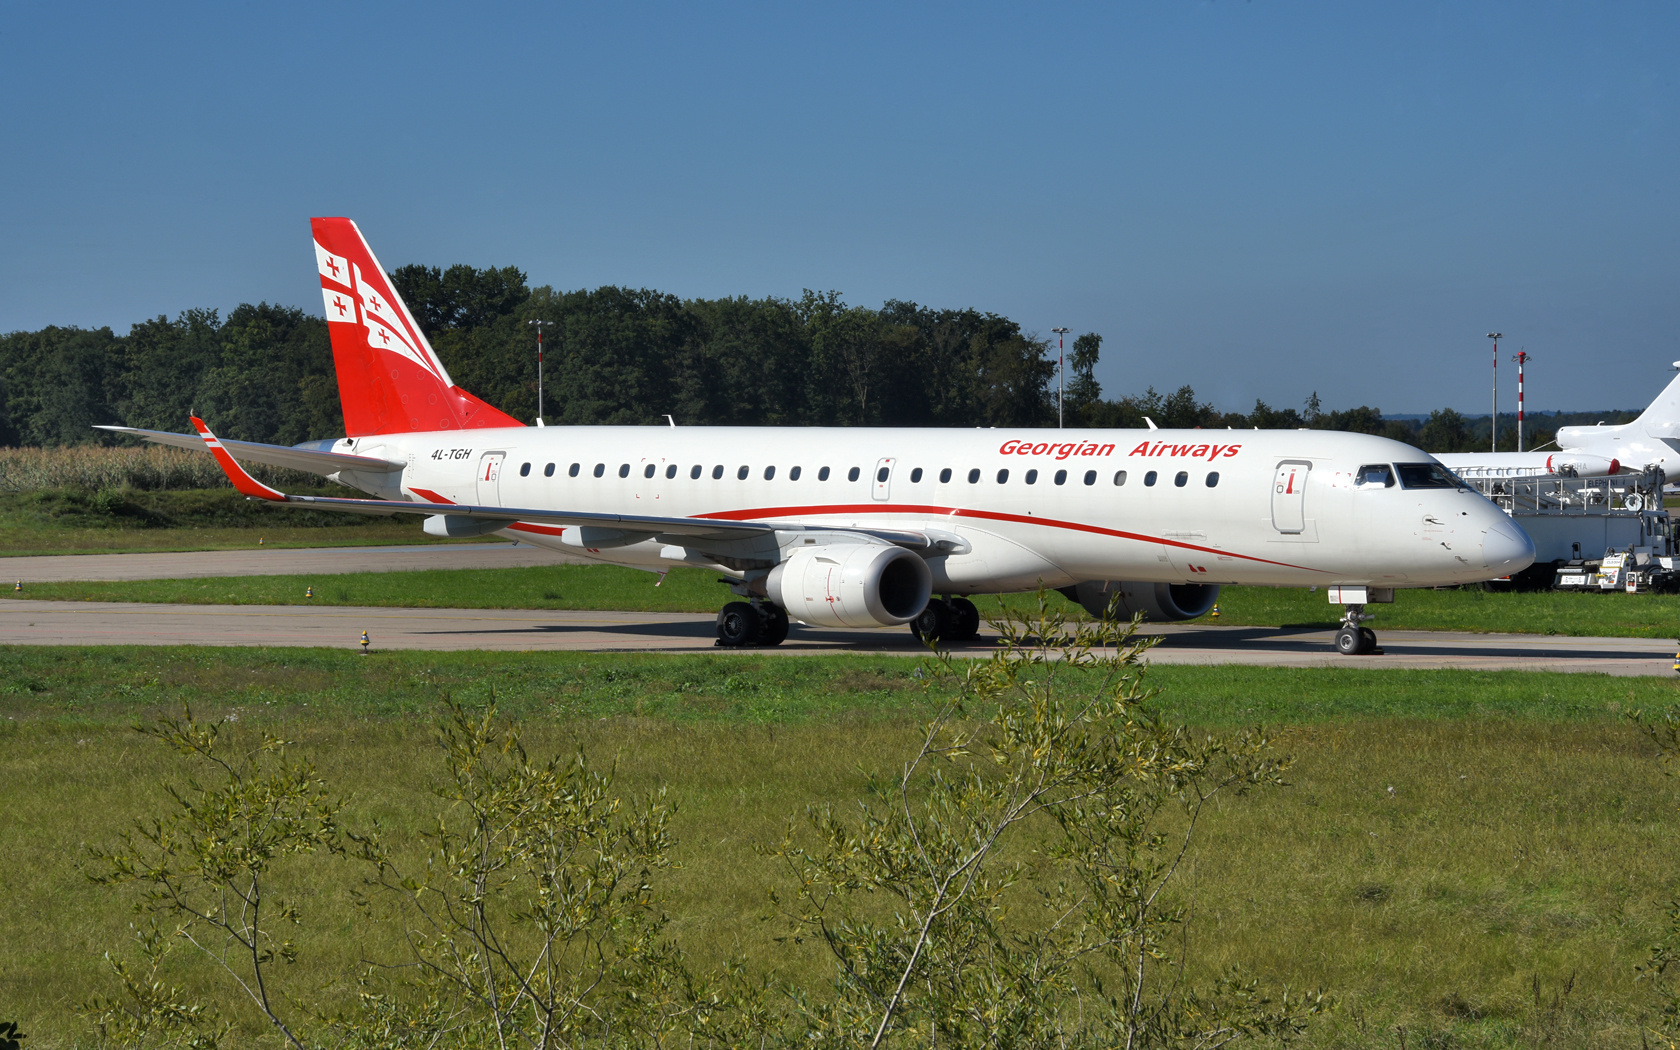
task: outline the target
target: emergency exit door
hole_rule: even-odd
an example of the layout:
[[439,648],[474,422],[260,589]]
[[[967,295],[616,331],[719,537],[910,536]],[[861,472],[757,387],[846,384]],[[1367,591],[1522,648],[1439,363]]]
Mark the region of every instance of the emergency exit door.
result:
[[883,458],[878,460],[873,478],[872,496],[875,501],[887,501],[890,496],[890,489],[892,472],[896,462],[896,458]]
[[477,494],[477,503],[482,506],[500,506],[499,489],[499,477],[505,452],[487,452],[482,455],[478,470],[476,490]]
[[1275,472],[1271,506],[1274,526],[1281,534],[1300,534],[1304,529],[1305,521],[1304,517],[1306,482],[1312,464],[1302,461],[1284,461],[1279,464]]

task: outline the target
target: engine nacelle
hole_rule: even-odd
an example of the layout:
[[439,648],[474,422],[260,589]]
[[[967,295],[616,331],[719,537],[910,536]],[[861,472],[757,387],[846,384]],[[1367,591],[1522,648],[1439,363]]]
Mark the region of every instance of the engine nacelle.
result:
[[1193,619],[1204,615],[1212,609],[1220,590],[1219,585],[1117,582],[1116,581],[1083,581],[1073,587],[1061,588],[1062,592],[1092,615],[1099,617],[1105,615],[1117,591],[1119,595],[1117,610],[1119,616],[1127,619],[1141,612],[1147,621],[1168,622]]
[[841,627],[893,626],[906,623],[922,612],[931,595],[932,575],[924,559],[904,548],[874,543],[803,546],[771,571],[765,582],[767,596],[785,610],[790,618],[814,625]]

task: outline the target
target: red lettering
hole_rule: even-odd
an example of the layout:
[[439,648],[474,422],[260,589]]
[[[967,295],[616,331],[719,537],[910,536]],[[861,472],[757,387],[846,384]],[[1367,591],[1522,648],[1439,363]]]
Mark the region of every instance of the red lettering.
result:
[[1145,441],[1137,446],[1128,453],[1128,456],[1147,456],[1149,453],[1149,442]]
[[1034,454],[1041,455],[1046,454],[1049,450],[1051,446],[1045,443],[1041,443],[1033,446],[1032,450]]
[[1238,444],[1229,447],[1224,454],[1227,457],[1235,456],[1242,446]]
[[1208,456],[1209,460],[1217,459],[1226,446],[1216,444],[1216,445],[1211,446],[1211,451]]
[[1102,445],[1097,451],[1097,455],[1107,456],[1111,455],[1115,450],[1115,445],[1111,443]]
[[1006,455],[1015,453],[1020,445],[1020,442],[1016,440],[1008,440],[1000,448],[1000,454]]
[[1196,457],[1200,457],[1207,454],[1209,447],[1208,445],[1198,445],[1192,450],[1190,454]]

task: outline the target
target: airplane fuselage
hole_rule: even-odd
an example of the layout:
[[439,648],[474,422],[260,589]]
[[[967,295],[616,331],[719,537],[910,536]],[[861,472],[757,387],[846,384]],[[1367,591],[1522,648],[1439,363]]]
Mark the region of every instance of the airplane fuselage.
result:
[[[1466,487],[1426,481],[1432,458],[1406,444],[1368,435],[1317,431],[646,427],[522,427],[378,435],[342,440],[333,449],[407,463],[400,474],[342,473],[339,480],[384,498],[502,507],[571,509],[630,515],[798,523],[798,528],[907,529],[950,538],[942,551],[927,556],[937,594],[995,593],[1095,580],[1206,584],[1434,586],[1485,580],[1527,567],[1533,548],[1499,508]],[[640,538],[620,546],[587,546],[579,529],[521,521],[500,530],[503,536],[608,562],[657,569],[690,562],[741,575],[736,568],[664,538]]]

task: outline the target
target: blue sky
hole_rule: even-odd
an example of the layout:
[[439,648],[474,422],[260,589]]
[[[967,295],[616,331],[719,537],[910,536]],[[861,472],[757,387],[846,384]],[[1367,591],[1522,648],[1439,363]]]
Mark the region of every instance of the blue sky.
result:
[[[266,299],[317,310],[306,220],[317,213],[355,217],[385,263],[520,265],[535,283],[571,288],[621,283],[689,296],[798,296],[802,288],[831,289],[871,307],[889,297],[1002,312],[1041,334],[1058,325],[1105,335],[1101,380],[1110,395],[1188,384],[1223,408],[1297,404],[1315,388],[1330,406],[1372,404],[1394,413],[1489,406],[1489,330],[1531,353],[1530,407],[1588,409],[1644,405],[1680,358],[1680,102],[1675,83],[1680,5],[1652,3],[1321,3],[1184,0],[1098,5],[902,4],[74,4],[9,0],[0,45],[0,332],[56,324],[127,326],[152,314]],[[1514,405],[1514,370],[1502,361],[1502,407]]]

